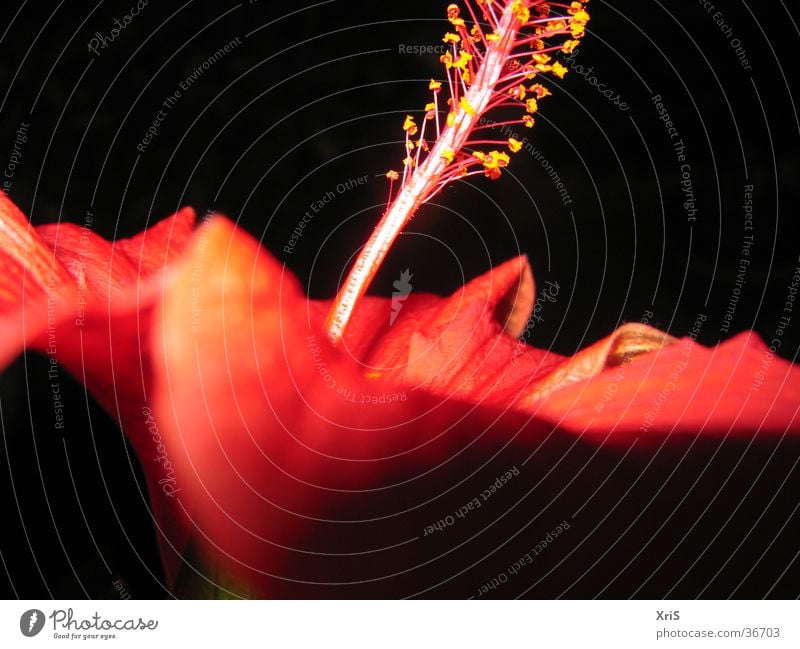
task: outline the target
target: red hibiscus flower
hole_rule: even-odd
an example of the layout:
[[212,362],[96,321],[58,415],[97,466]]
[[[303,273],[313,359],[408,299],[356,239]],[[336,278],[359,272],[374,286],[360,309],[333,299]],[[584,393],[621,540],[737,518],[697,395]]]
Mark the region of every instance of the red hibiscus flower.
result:
[[[778,357],[779,338],[767,345],[748,332],[712,349],[695,344],[696,330],[676,339],[642,322],[626,324],[599,342],[568,358],[525,343],[537,316],[537,288],[525,257],[513,258],[444,298],[412,292],[410,271],[403,272],[390,298],[366,297],[366,290],[394,240],[421,206],[451,182],[476,174],[498,179],[514,154],[530,146],[521,129],[531,127],[551,80],[568,72],[557,57],[574,52],[590,20],[584,2],[508,1],[447,6],[443,79],[429,82],[432,98],[421,118],[406,116],[403,171],[388,170],[389,204],[333,301],[311,301],[288,270],[227,218],[214,215],[195,229],[193,211],[184,210],[131,239],[110,243],[73,224],[35,227],[0,193],[0,363],[6,364],[24,349],[37,349],[81,380],[119,424],[135,450],[146,478],[166,579],[175,596],[339,597],[410,596],[487,596],[509,585],[503,595],[600,595],[622,583],[682,507],[694,507],[695,527],[718,500],[745,501],[734,478],[746,452],[774,451],[799,429],[800,377],[797,367]],[[730,453],[730,442],[744,450],[709,501],[690,498]],[[596,566],[619,548],[632,526],[651,525],[640,546],[624,549],[613,575]],[[640,569],[630,591],[640,592],[658,571],[671,569],[681,538],[646,575]],[[737,505],[671,588],[687,579],[739,511]],[[774,487],[759,523],[783,489],[796,463]],[[706,587],[720,576],[746,537],[704,582]],[[614,516],[627,525],[613,534],[603,523]],[[58,396],[54,389],[55,428],[63,426]],[[555,284],[540,289],[539,298],[554,298]],[[538,568],[511,586],[535,562]]]
[[[213,217],[191,233],[193,214],[187,209],[133,238],[111,244],[74,225],[31,227],[13,204],[0,194],[3,362],[30,346],[50,355],[86,384],[131,439],[146,474],[168,581],[178,594],[202,595],[202,584],[213,584],[217,594],[268,596],[402,596],[435,592],[482,595],[497,586],[464,581],[471,568],[518,541],[536,548],[569,527],[526,508],[525,498],[534,488],[561,499],[548,482],[553,471],[599,462],[605,476],[634,444],[654,454],[669,440],[691,445],[697,440],[777,438],[797,431],[800,379],[797,368],[774,355],[754,334],[744,333],[717,347],[705,349],[688,338],[673,338],[643,324],[626,324],[609,337],[568,359],[521,343],[534,303],[535,287],[525,258],[514,259],[467,284],[448,298],[411,293],[398,310],[390,298],[364,298],[338,346],[329,343],[323,323],[331,304],[307,300],[298,281],[254,240],[223,217]],[[513,553],[504,577],[524,569],[528,553]],[[584,492],[574,502],[591,502],[591,492]]]

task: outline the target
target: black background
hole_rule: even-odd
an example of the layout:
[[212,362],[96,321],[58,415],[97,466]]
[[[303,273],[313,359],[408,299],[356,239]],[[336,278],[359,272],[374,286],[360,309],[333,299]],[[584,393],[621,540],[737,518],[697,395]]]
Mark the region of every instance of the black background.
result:
[[[378,220],[386,197],[385,170],[400,167],[402,119],[428,102],[427,80],[440,74],[438,56],[400,53],[407,46],[437,44],[447,27],[443,4],[415,0],[393,3],[322,2],[318,4],[199,2],[151,3],[97,56],[86,48],[96,31],[107,35],[133,2],[100,2],[93,9],[40,2],[5,3],[0,38],[0,168],[10,157],[19,125],[30,124],[8,193],[36,225],[61,220],[81,223],[90,210],[97,232],[108,238],[128,236],[185,205],[225,213],[256,237],[305,282],[312,297],[331,297],[350,256]],[[552,163],[573,201],[566,207],[539,162],[520,152],[501,181],[482,179],[451,186],[420,211],[389,257],[371,291],[386,295],[402,269],[413,271],[414,290],[444,293],[520,252],[528,254],[538,283],[557,281],[563,289],[534,332],[532,343],[567,355],[652,310],[653,324],[677,336],[686,335],[700,313],[708,317],[698,339],[709,346],[749,328],[772,340],[800,252],[795,236],[799,127],[794,97],[798,82],[794,58],[800,35],[785,3],[723,0],[716,2],[753,67],[745,71],[727,37],[701,2],[592,1],[590,31],[576,59],[631,106],[623,112],[574,71],[553,86],[529,139]],[[111,580],[121,578],[135,597],[165,597],[138,469],[118,429],[75,381],[67,386],[68,431],[53,433],[44,405],[49,397],[46,360],[26,353],[0,379],[4,446],[0,472],[2,594],[24,597],[117,595]],[[602,589],[629,559],[625,551],[604,556],[595,580],[574,591],[573,596],[797,596],[797,445],[727,443],[710,475],[707,493],[727,488],[740,455],[748,472],[732,481],[755,489],[714,500],[709,520],[726,520],[714,507],[743,506],[708,554],[731,560],[727,581],[696,574],[670,590],[711,537],[707,522],[692,528],[701,508],[677,512],[674,529],[657,534],[646,566]],[[686,147],[697,206],[696,222],[689,223],[682,199],[680,165],[651,98],[660,93]],[[168,96],[220,47],[238,38],[242,43],[202,74],[170,109],[144,154],[136,149]],[[735,286],[744,234],[754,234],[752,256],[729,332],[720,329]],[[328,191],[336,198],[316,215],[291,255],[282,251],[300,216]],[[685,562],[636,588],[678,539]],[[605,522],[604,537],[617,539],[636,515],[623,509]],[[742,205],[745,184],[754,184],[754,231],[745,233]],[[794,360],[800,343],[800,322],[790,323],[780,354]],[[623,548],[638,548],[654,529],[626,531]],[[336,185],[367,175],[368,183],[340,194]],[[677,455],[658,456],[661,470],[675,466]],[[700,474],[713,448],[692,460]],[[562,592],[555,587],[530,593],[549,598]],[[684,494],[679,491],[665,506],[674,508]],[[633,466],[646,466],[647,457],[632,457]]]

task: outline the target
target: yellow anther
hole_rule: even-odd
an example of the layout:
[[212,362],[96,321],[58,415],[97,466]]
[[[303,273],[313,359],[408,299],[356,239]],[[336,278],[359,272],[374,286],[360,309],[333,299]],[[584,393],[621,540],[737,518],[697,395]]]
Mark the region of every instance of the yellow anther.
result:
[[507,153],[493,150],[481,158],[483,167],[489,172],[497,171],[501,168],[505,167],[510,163],[510,158]]
[[515,153],[519,152],[522,148],[522,142],[513,138],[508,138],[508,146],[511,152]]
[[530,12],[526,5],[518,0],[513,3],[512,10],[516,18],[523,24],[521,25],[526,25],[530,20]]
[[551,91],[541,84],[532,84],[528,89],[529,91],[536,94],[538,99],[552,95]]
[[[492,151],[486,154],[478,152],[475,152],[475,157],[481,161],[486,176],[494,180],[501,176],[500,166],[507,166],[508,155],[497,151]],[[506,160],[504,163],[502,155],[505,156]]]
[[460,50],[459,57],[453,64],[453,68],[454,66],[463,71],[466,72],[467,66],[472,59],[473,58],[471,54],[463,50]]
[[459,105],[468,115],[473,116],[477,113],[475,110],[467,100],[465,96],[461,96],[459,101]]
[[577,39],[582,38],[585,34],[585,27],[590,18],[589,14],[582,7],[579,3],[578,7],[571,7],[569,11],[573,16],[570,25],[570,29],[573,39]]
[[457,27],[464,27],[464,21],[460,17],[460,8],[455,4],[450,4],[447,8],[447,14],[448,18],[453,25]]
[[564,42],[562,48],[562,52],[568,54],[572,54],[577,46],[579,45],[579,40],[568,40]]
[[526,94],[526,88],[521,84],[516,87],[511,89],[510,92],[517,98],[524,101]]

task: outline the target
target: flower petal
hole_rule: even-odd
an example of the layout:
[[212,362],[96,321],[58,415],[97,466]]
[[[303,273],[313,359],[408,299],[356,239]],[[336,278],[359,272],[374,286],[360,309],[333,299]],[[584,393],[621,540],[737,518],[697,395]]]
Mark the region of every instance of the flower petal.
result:
[[[371,297],[360,307],[340,349],[329,344],[320,326],[326,305],[307,301],[297,280],[247,235],[224,218],[213,218],[191,235],[190,213],[180,214],[135,238],[112,246],[72,226],[27,227],[21,214],[6,202],[0,234],[10,253],[0,256],[5,269],[3,291],[17,302],[3,304],[0,326],[12,341],[7,355],[35,338],[41,349],[49,348],[48,311],[54,307],[55,353],[120,420],[145,468],[169,583],[174,583],[179,560],[209,577],[221,575],[234,594],[297,596],[393,596],[415,594],[451,582],[451,593],[464,594],[457,576],[484,559],[486,544],[469,541],[488,534],[500,548],[538,519],[548,502],[532,511],[518,505],[552,473],[567,464],[576,477],[597,455],[596,442],[630,442],[635,436],[663,440],[675,433],[743,436],[796,433],[800,395],[798,370],[769,351],[756,336],[746,333],[710,350],[641,325],[628,325],[570,359],[531,348],[521,342],[533,303],[533,282],[525,259],[511,260],[446,298],[410,294],[391,325],[392,300]],[[476,513],[459,522],[458,543],[429,531],[498,482],[498,462],[515,483],[501,492],[511,499],[487,519]],[[595,498],[595,486],[591,482],[575,486],[579,503]],[[614,452],[600,473],[617,470]],[[79,308],[85,308],[85,323],[75,323]],[[538,528],[544,537],[551,525],[544,521]]]
[[[446,299],[425,295],[410,295],[393,323],[389,326],[392,305],[388,299],[372,298],[366,309],[358,309],[343,342],[347,348],[362,351],[365,331],[373,338],[364,362],[367,371],[446,397],[488,402],[501,407],[509,403],[509,397],[518,394],[518,387],[547,375],[554,366],[563,360],[562,356],[528,346],[519,339],[526,331],[534,305],[535,286],[527,258],[521,256],[504,263],[470,282]],[[383,331],[383,336],[377,337],[374,330]],[[377,321],[384,325],[375,327]]]
[[[370,380],[349,354],[330,345],[312,315],[298,281],[249,237],[219,217],[204,232],[203,254],[185,262],[166,292],[162,314],[154,320],[164,326],[153,341],[156,377],[154,410],[178,479],[179,499],[196,528],[206,556],[225,562],[227,572],[262,596],[291,592],[290,578],[302,574],[312,581],[345,574],[353,580],[376,569],[356,553],[345,558],[330,553],[346,536],[351,549],[370,547],[398,534],[397,521],[384,517],[396,495],[415,498],[417,486],[435,474],[436,480],[475,470],[470,461],[443,471],[454,457],[464,461],[467,448],[478,456],[492,444],[503,444],[525,425],[532,435],[538,426],[523,417],[450,399],[444,401],[423,391],[408,390],[388,379]],[[359,517],[379,516],[366,537],[352,537],[360,527],[337,521],[337,512],[356,511]],[[432,300],[424,297],[416,307],[423,311]]]
[[650,354],[643,355],[628,363],[606,369],[585,381],[553,391],[544,402],[529,404],[529,410],[576,431],[609,431],[620,441],[636,436],[652,436],[656,434],[718,434],[749,438],[757,435],[795,433],[800,430],[800,368],[776,356],[755,333],[740,334],[714,348],[705,348],[688,337]]
[[47,325],[47,302],[49,294],[53,301],[60,297],[68,301],[75,297],[76,291],[67,271],[44,244],[34,228],[6,194],[0,191],[0,367],[5,367],[34,338],[40,335]]
[[[229,575],[220,587],[251,596],[395,596],[409,594],[437,580],[432,561],[444,571],[463,568],[466,549],[453,558],[448,543],[421,531],[474,496],[476,483],[486,482],[491,459],[522,463],[535,456],[512,492],[521,497],[568,456],[580,468],[595,456],[589,447],[573,451],[578,440],[613,441],[618,428],[627,444],[642,407],[635,392],[641,384],[646,398],[651,394],[645,370],[658,378],[680,356],[682,345],[650,329],[630,326],[590,350],[573,364],[532,349],[519,366],[537,368],[546,361],[561,380],[547,385],[548,371],[538,370],[539,384],[548,386],[548,396],[525,403],[523,391],[509,389],[492,353],[500,348],[506,366],[519,341],[505,334],[495,311],[504,287],[519,285],[521,262],[494,271],[496,291],[487,275],[446,300],[419,295],[399,317],[383,338],[375,336],[375,320],[359,315],[343,350],[329,345],[319,324],[324,309],[307,301],[297,280],[247,235],[224,219],[214,219],[206,229],[202,255],[189,255],[167,291],[152,354],[157,362],[154,411],[177,477],[177,499],[191,521],[202,559],[194,568],[209,575]],[[633,400],[633,418],[614,400],[604,420],[583,418],[597,401],[593,381],[605,382],[624,366],[626,374],[623,395]],[[414,353],[421,344],[432,359],[422,369],[449,368],[429,377],[405,364],[375,377],[352,352],[353,347],[386,365]],[[694,431],[699,419],[674,412],[654,423],[650,435]],[[388,324],[391,300],[372,299],[367,311]],[[486,365],[485,382],[467,380],[475,362]],[[772,423],[794,426],[784,407]],[[710,360],[711,349],[696,352],[698,367]],[[704,380],[693,368],[684,375],[702,388]],[[477,515],[461,528],[481,533]],[[537,516],[517,509],[523,525]],[[447,339],[451,328],[462,331],[460,339]],[[570,442],[560,430],[574,431]],[[462,398],[446,393],[453,386]],[[658,351],[636,355],[649,346]],[[469,351],[458,359],[460,345]]]
[[194,211],[186,208],[131,239],[119,240],[112,245],[88,229],[70,223],[33,227],[10,200],[0,191],[0,363],[1,368],[28,346],[48,354],[87,386],[102,406],[120,422],[144,467],[155,517],[161,526],[159,540],[168,578],[173,579],[186,538],[183,516],[164,495],[162,476],[148,469],[159,458],[157,432],[144,414],[150,378],[149,340],[153,310],[160,297],[168,266],[181,255],[192,234]]
[[[697,433],[704,431],[750,436],[755,433],[781,433],[799,428],[795,418],[800,399],[800,369],[771,352],[755,333],[742,334],[714,348],[705,348],[689,339],[679,340],[642,323],[623,324],[613,334],[568,358],[530,347],[507,334],[517,333],[532,302],[532,283],[525,278],[528,268],[524,258],[516,258],[486,273],[444,300],[418,295],[419,305],[408,297],[409,313],[403,312],[380,340],[370,342],[366,370],[415,389],[420,387],[437,395],[522,410],[569,430],[601,439],[613,432],[612,442],[623,444],[639,434]],[[386,322],[392,306],[389,299],[372,298],[368,308],[353,319],[350,337],[344,337],[348,348],[363,350],[360,338],[366,330],[374,338],[374,322]],[[508,311],[502,304],[514,304],[515,325],[503,327]],[[517,294],[528,294],[529,285],[531,298],[520,300],[510,299]]]

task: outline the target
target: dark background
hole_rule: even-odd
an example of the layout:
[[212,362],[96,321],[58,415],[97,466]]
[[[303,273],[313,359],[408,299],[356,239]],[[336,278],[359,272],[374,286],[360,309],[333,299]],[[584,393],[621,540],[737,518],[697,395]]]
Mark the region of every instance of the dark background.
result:
[[[332,296],[349,258],[379,218],[386,196],[385,170],[400,167],[402,120],[428,102],[427,79],[440,76],[438,56],[401,54],[401,46],[437,44],[446,28],[443,3],[414,0],[394,3],[152,2],[97,56],[86,48],[96,31],[107,35],[135,2],[99,2],[93,9],[39,2],[6,2],[0,36],[0,168],[10,159],[19,126],[29,124],[8,193],[36,225],[61,220],[81,223],[89,210],[97,232],[108,238],[128,236],[185,205],[226,213],[257,238],[305,282],[312,297]],[[402,269],[411,269],[415,291],[451,292],[468,279],[519,253],[528,254],[540,287],[548,279],[563,288],[534,331],[532,343],[567,355],[652,310],[653,324],[677,336],[686,335],[700,313],[707,317],[698,339],[709,346],[750,328],[772,340],[800,252],[795,233],[800,128],[794,98],[798,83],[794,58],[800,35],[784,3],[720,0],[716,4],[734,33],[729,39],[700,1],[667,4],[652,0],[591,1],[590,32],[575,59],[631,106],[623,112],[574,71],[553,86],[533,130],[523,132],[560,174],[573,203],[566,207],[540,164],[523,152],[515,156],[508,174],[495,183],[483,178],[451,186],[420,211],[391,254],[371,291],[386,295]],[[121,578],[135,597],[165,597],[138,467],[119,430],[75,381],[68,384],[69,423],[63,434],[53,432],[44,405],[50,399],[46,360],[27,353],[0,378],[3,436],[0,488],[2,512],[0,591],[10,597],[117,596],[111,581]],[[622,508],[604,522],[601,535],[637,549],[649,538],[653,545],[630,575],[603,589],[629,560],[625,550],[602,557],[595,580],[574,591],[574,596],[797,596],[797,445],[728,442],[721,453],[698,452],[680,470],[704,475],[711,483],[703,493],[753,486],[709,501],[710,511],[675,509],[690,492],[676,491],[663,506],[676,513],[674,526],[627,529],[636,514]],[[686,147],[698,213],[690,223],[682,199],[680,165],[651,98],[660,93]],[[217,50],[238,37],[240,44],[201,75],[169,110],[144,153],[136,149],[168,96]],[[677,582],[707,543],[732,576],[712,582],[705,572]],[[752,254],[729,332],[721,327],[735,287],[745,233],[754,235]],[[337,195],[313,220],[292,254],[282,250],[302,214],[329,190]],[[686,562],[639,585],[678,541]],[[780,354],[794,360],[800,344],[800,321],[790,323]],[[754,184],[754,231],[745,232],[742,205],[745,184]],[[679,464],[676,456],[660,455],[650,479],[654,485]],[[744,70],[730,43],[739,38],[753,70]],[[367,174],[369,182],[340,194],[336,185]],[[736,506],[736,519],[714,538],[708,525],[723,523]],[[632,455],[630,473],[648,466],[648,457]],[[549,598],[562,592],[554,587],[527,593]]]

